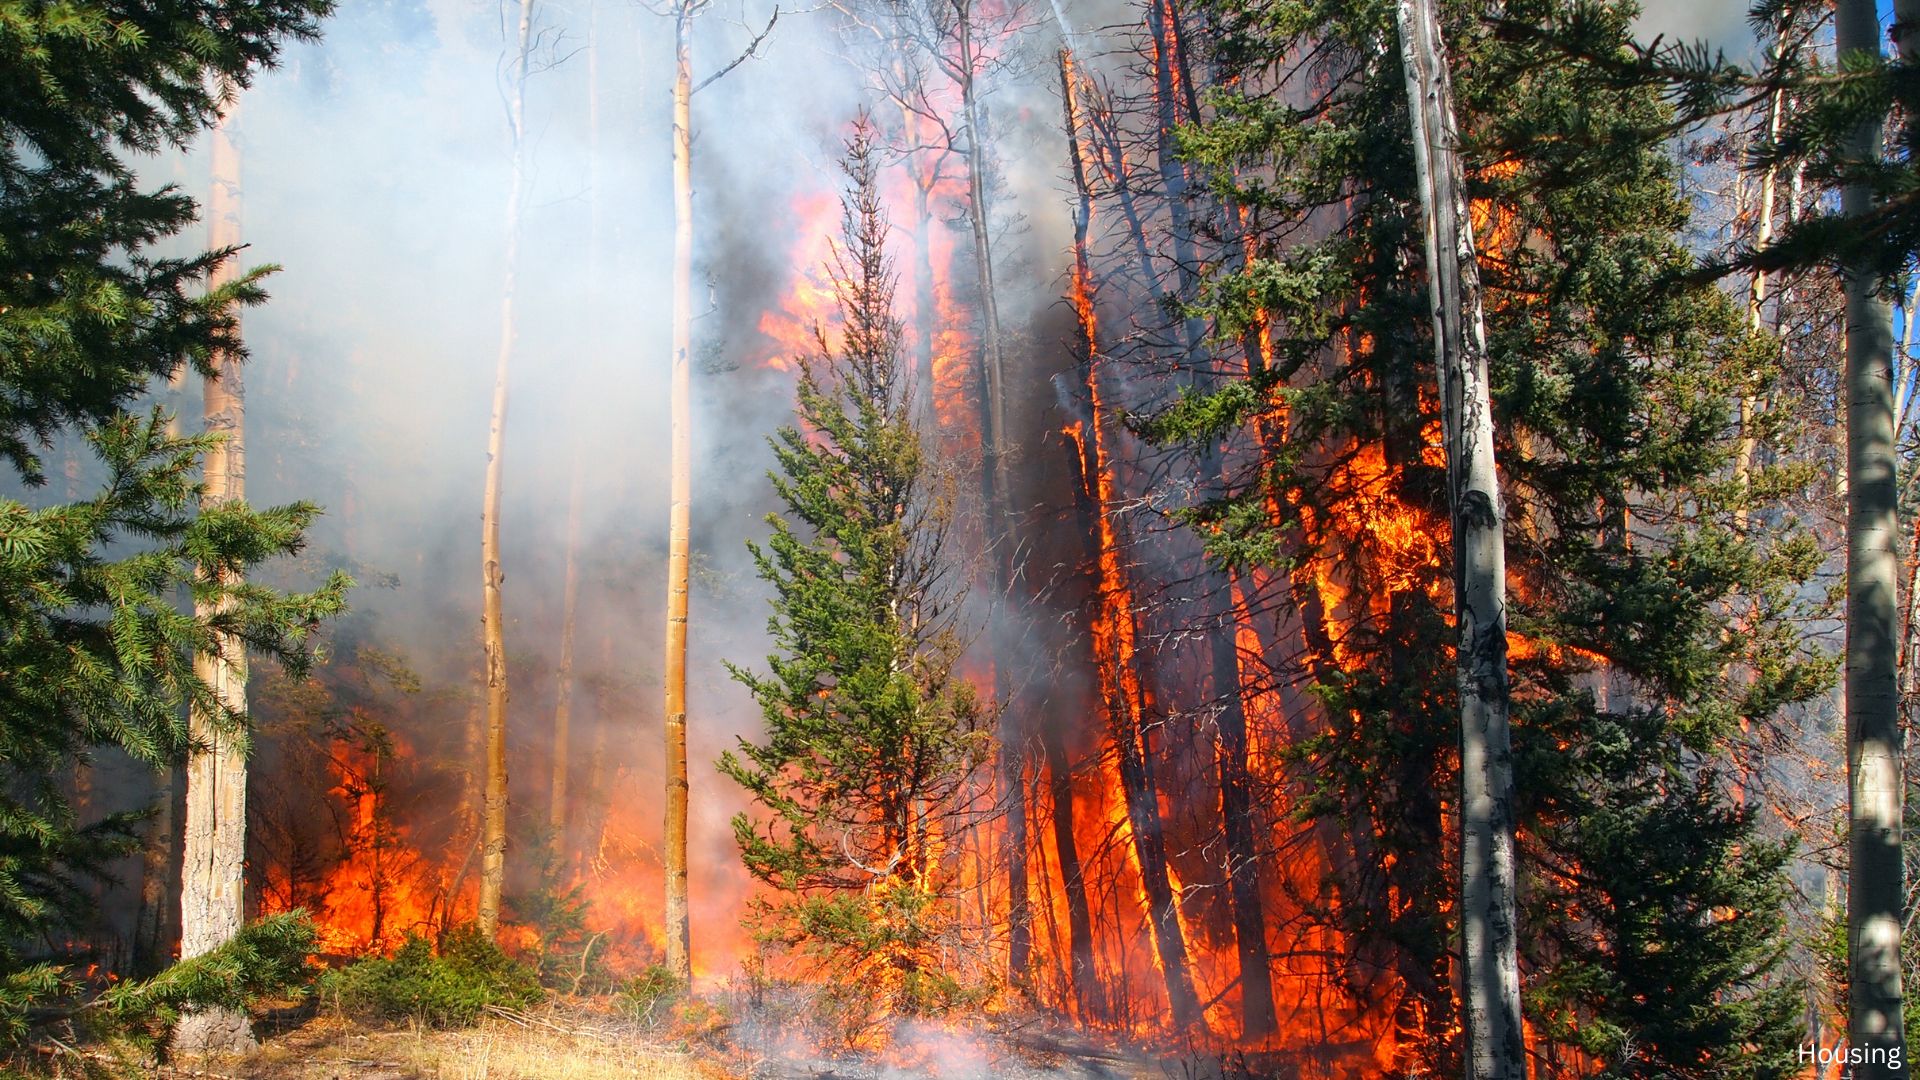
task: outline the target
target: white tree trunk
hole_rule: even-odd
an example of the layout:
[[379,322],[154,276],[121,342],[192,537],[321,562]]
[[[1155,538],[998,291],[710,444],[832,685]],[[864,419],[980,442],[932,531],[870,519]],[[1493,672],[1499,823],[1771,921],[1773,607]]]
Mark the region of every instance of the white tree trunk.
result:
[[508,774],[506,759],[506,730],[509,693],[502,592],[503,574],[500,535],[504,439],[510,363],[517,335],[515,306],[525,167],[525,93],[531,43],[532,0],[520,0],[516,47],[508,101],[511,144],[510,183],[506,214],[506,246],[499,340],[490,415],[483,510],[483,638],[486,711],[481,873],[477,907],[478,929],[491,938],[497,928],[504,884],[507,840]]
[[[1903,741],[1898,710],[1896,618],[1898,565],[1891,310],[1877,292],[1878,281],[1865,267],[1845,267],[1848,500],[1848,562],[1845,678],[1849,795],[1849,1045],[1869,1060],[1854,1073],[1859,1080],[1905,1076],[1900,952],[1904,897],[1902,841]],[[1841,55],[1864,51],[1880,56],[1880,30],[1873,0],[1838,0],[1835,21],[1836,51]],[[1849,156],[1877,163],[1883,155],[1882,124],[1877,119],[1853,133]],[[1863,184],[1850,184],[1842,191],[1842,213],[1851,218],[1872,211],[1873,193]],[[1912,18],[1916,4],[1907,0],[1895,6],[1899,15]],[[1901,1066],[1889,1067],[1886,1058],[1896,1051]]]
[[1397,11],[1425,230],[1437,372],[1443,409],[1453,543],[1458,679],[1461,702],[1461,920],[1464,981],[1466,1076],[1471,1080],[1524,1080],[1526,1070],[1517,968],[1513,794],[1504,592],[1504,513],[1496,468],[1480,285],[1445,52],[1432,0],[1400,0]]
[[690,163],[691,25],[696,0],[684,0],[676,15],[676,67],[673,100],[674,258],[672,285],[672,348],[670,374],[671,452],[668,601],[665,666],[666,808],[664,847],[666,965],[683,983],[691,978],[687,851],[689,784],[687,768],[687,660],[690,558],[691,440],[691,286],[693,229]]
[[[194,708],[189,719],[194,743],[207,749],[190,754],[186,772],[186,806],[181,894],[181,958],[202,955],[231,940],[243,925],[247,766],[234,733],[203,709]],[[230,354],[215,357],[215,376],[204,383],[204,417],[207,430],[226,437],[205,455],[203,510],[244,498],[244,400],[239,363]],[[240,244],[240,187],[238,155],[233,136],[238,106],[229,106],[213,133],[211,148],[212,183],[208,203],[211,248],[220,249]],[[217,1008],[184,1015],[174,1034],[174,1048],[184,1052],[241,1052],[255,1047],[246,1013]],[[246,708],[247,665],[243,643],[229,634],[216,637],[216,651],[195,657],[195,675],[209,684],[226,710],[242,715]],[[235,271],[231,260],[214,273],[215,288],[233,278]],[[221,608],[196,603],[196,616],[203,619],[220,614]]]

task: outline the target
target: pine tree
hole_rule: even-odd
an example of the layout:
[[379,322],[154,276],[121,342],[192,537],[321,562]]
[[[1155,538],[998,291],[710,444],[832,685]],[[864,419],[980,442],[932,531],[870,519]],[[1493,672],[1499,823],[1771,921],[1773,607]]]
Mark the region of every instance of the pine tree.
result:
[[[1812,544],[1772,508],[1736,528],[1757,494],[1731,481],[1740,436],[1730,404],[1768,382],[1775,356],[1727,295],[1689,280],[1685,207],[1659,135],[1674,118],[1657,93],[1612,78],[1628,49],[1630,7],[1533,0],[1500,5],[1505,24],[1540,25],[1578,15],[1609,50],[1604,58],[1548,58],[1525,34],[1497,33],[1484,4],[1441,5],[1485,290],[1494,433],[1505,503],[1524,996],[1547,1062],[1574,1048],[1619,1076],[1778,1076],[1792,1059],[1794,991],[1779,974],[1784,853],[1732,804],[1714,766],[1742,735],[1824,688],[1832,670],[1797,641],[1786,618],[1819,557]],[[1217,561],[1283,573],[1308,659],[1296,673],[1321,706],[1320,732],[1296,751],[1314,812],[1344,836],[1328,904],[1374,994],[1393,1003],[1405,1067],[1458,1072],[1457,905],[1438,792],[1457,786],[1458,748],[1451,737],[1453,636],[1446,475],[1427,335],[1416,180],[1392,2],[1247,4],[1214,3],[1218,58],[1236,87],[1183,142],[1247,223],[1252,258],[1210,266],[1199,303],[1226,342],[1259,325],[1240,382],[1178,406],[1151,427],[1192,438],[1246,429],[1257,452],[1231,494],[1193,516]],[[1290,55],[1315,56],[1314,78],[1282,83]]]
[[769,632],[777,649],[763,673],[729,665],[760,706],[767,733],[722,756],[719,767],[769,813],[764,824],[740,814],[733,826],[746,866],[756,878],[793,897],[775,912],[785,937],[847,973],[880,972],[874,993],[897,993],[905,1006],[923,1007],[952,988],[935,965],[943,897],[952,883],[940,849],[953,828],[956,792],[990,747],[972,689],[957,676],[956,597],[944,587],[944,504],[912,413],[914,390],[893,303],[895,277],[884,247],[888,223],[878,195],[878,168],[869,122],[862,116],[849,141],[844,165],[852,188],[843,202],[843,235],[832,264],[843,328],[837,345],[821,330],[819,354],[801,359],[795,423],[771,440],[778,465],[772,481],[787,513],[769,516],[774,532],[765,545],[750,544],[760,576],[774,588]]
[[[246,718],[193,665],[225,643],[301,666],[304,640],[318,621],[340,610],[348,581],[337,575],[311,594],[283,594],[246,581],[248,568],[297,550],[318,508],[304,503],[261,510],[233,500],[195,510],[199,461],[222,436],[172,437],[163,410],[144,411],[138,400],[189,364],[205,378],[245,355],[237,336],[237,310],[263,300],[263,267],[209,288],[214,271],[235,256],[231,249],[173,259],[154,250],[194,222],[194,202],[170,188],[144,189],[134,177],[135,157],[185,143],[214,124],[225,101],[276,60],[285,40],[311,38],[332,5],[324,0],[272,0],[265,4],[194,3],[163,5],[96,3],[17,7],[0,21],[0,357],[0,457],[29,488],[45,482],[40,455],[58,432],[84,439],[108,477],[96,495],[48,506],[0,498],[0,766],[0,848],[0,969],[13,987],[35,944],[81,916],[86,896],[77,881],[135,844],[132,820],[77,821],[54,780],[99,747],[115,747],[159,768],[183,759],[194,742],[186,721],[189,709],[244,747]],[[175,602],[184,587],[196,601],[190,614]]]

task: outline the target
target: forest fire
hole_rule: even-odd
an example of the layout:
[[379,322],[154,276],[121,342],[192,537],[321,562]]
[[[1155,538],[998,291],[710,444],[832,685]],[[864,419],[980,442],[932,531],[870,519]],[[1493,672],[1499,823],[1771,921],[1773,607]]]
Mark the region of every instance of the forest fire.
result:
[[[9,220],[102,221],[113,250],[76,262],[13,235],[0,332],[46,380],[0,379],[17,482],[0,505],[0,659],[0,732],[22,747],[0,843],[22,861],[0,885],[0,1027],[82,1015],[147,1058],[249,1048],[259,1016],[318,987],[325,1006],[286,1021],[358,1039],[376,1027],[670,1047],[680,1073],[948,1077],[1113,1074],[1272,1077],[1770,1076],[1793,1048],[1898,1029],[1899,715],[1920,618],[1873,621],[1920,580],[1838,534],[1901,535],[1898,460],[1836,488],[1838,442],[1879,423],[1856,372],[1862,275],[1776,266],[1769,239],[1824,211],[1845,169],[1811,151],[1824,83],[1784,80],[1762,136],[1729,126],[1699,163],[1671,159],[1694,95],[1635,84],[1594,58],[1637,54],[1630,8],[1556,0],[1493,33],[1473,5],[1357,0],[1266,19],[1193,0],[927,0],[773,8],[508,5],[500,43],[436,6],[340,12],[351,34],[314,44],[327,4],[244,19],[214,6],[102,69],[54,31],[14,61],[98,115],[48,127],[69,105],[52,91],[13,127],[59,183]],[[204,126],[210,153],[151,163],[205,198],[211,244],[285,262],[270,305],[239,262],[171,262],[184,203],[76,203],[129,147],[173,145]],[[1727,250],[1769,252],[1738,291],[1706,281],[1716,196],[1685,169],[1728,168]],[[1768,55],[1838,63],[1827,21],[1783,11]],[[95,1004],[31,1000],[64,969],[113,995]],[[160,85],[174,125],[112,110]],[[120,284],[159,301],[137,319],[98,298]],[[441,123],[431,140],[391,101],[404,89]],[[1904,394],[1890,448],[1920,430]],[[507,125],[468,98],[491,79]],[[1863,580],[1842,617],[1826,582]],[[1757,200],[1739,169],[1766,161]]]
[[818,334],[831,331],[839,318],[833,274],[835,262],[831,240],[838,230],[840,206],[830,191],[800,193],[793,198],[789,220],[794,237],[789,264],[793,269],[793,278],[778,306],[761,312],[757,330],[774,344],[764,363],[779,370],[795,370],[798,359],[814,355],[820,349]]
[[410,935],[432,936],[453,918],[460,901],[448,892],[459,883],[412,844],[409,826],[396,818],[387,802],[390,762],[410,755],[407,743],[400,736],[370,740],[343,736],[333,740],[325,764],[335,782],[328,790],[334,862],[309,880],[295,881],[286,867],[268,865],[258,903],[262,916],[303,907],[315,917],[320,951],[344,957],[391,951]]

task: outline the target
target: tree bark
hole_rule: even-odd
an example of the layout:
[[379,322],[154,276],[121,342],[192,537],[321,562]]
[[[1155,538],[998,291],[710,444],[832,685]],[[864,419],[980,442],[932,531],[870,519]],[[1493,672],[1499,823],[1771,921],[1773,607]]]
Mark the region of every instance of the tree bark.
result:
[[[1071,760],[1063,733],[1046,724],[1040,733],[1051,782],[1053,831],[1068,910],[1070,963],[1068,977],[1070,991],[1083,1023],[1091,1016],[1105,1020],[1104,998],[1095,965],[1091,910],[1075,833]],[[1078,364],[1090,368],[1098,345],[1089,239],[1093,204],[1080,137],[1077,78],[1071,49],[1062,48],[1058,55],[1063,96],[1064,119],[1076,200],[1073,211],[1074,240],[1073,297],[1080,333]],[[1075,474],[1084,472],[1082,445],[1070,439],[1066,443],[1074,454]],[[1088,489],[1083,476],[1077,488]]]
[[483,640],[486,698],[486,763],[482,821],[482,853],[477,915],[480,932],[491,937],[497,930],[504,884],[507,840],[508,780],[506,757],[508,678],[504,633],[500,531],[504,435],[510,363],[517,335],[515,305],[525,166],[525,93],[531,44],[532,0],[521,0],[509,103],[511,154],[509,194],[506,209],[506,253],[501,309],[501,325],[490,417],[483,511]]
[[1050,782],[1052,828],[1067,909],[1070,963],[1066,974],[1070,993],[1081,1020],[1105,1018],[1099,1003],[1102,997],[1095,965],[1091,913],[1083,867],[1076,839],[1072,762],[1063,734],[1049,725],[1039,733]]
[[1504,588],[1504,512],[1496,469],[1480,284],[1445,53],[1433,0],[1398,0],[1397,21],[1408,94],[1424,231],[1452,519],[1458,683],[1461,702],[1461,919],[1464,980],[1466,1075],[1470,1080],[1524,1080],[1526,1068],[1517,966],[1513,795]]
[[[1013,541],[1006,427],[1002,329],[998,313],[987,206],[983,132],[976,90],[979,61],[973,36],[972,0],[953,0],[956,19],[954,33],[959,55],[953,72],[960,91],[967,142],[968,217],[972,235],[976,281],[982,310],[981,404],[987,532],[994,594],[1009,606]],[[1031,950],[1031,917],[1027,861],[1028,834],[1024,782],[1024,726],[1010,707],[1000,718],[997,768],[1005,813],[1009,903],[1008,926],[1010,982],[1025,986]],[[996,698],[1006,703],[1010,682],[1006,655],[995,661]],[[1010,612],[1003,607],[1003,623],[1010,621]],[[1008,626],[1002,625],[1001,637],[1008,636]]]
[[568,820],[568,809],[572,703],[574,684],[574,653],[577,617],[580,529],[582,510],[583,467],[577,443],[570,487],[560,653],[556,679],[549,822],[556,851],[563,844]]
[[[1220,793],[1229,898],[1236,935],[1236,956],[1240,973],[1243,1039],[1253,1042],[1273,1033],[1277,1024],[1259,883],[1259,858],[1247,754],[1247,724],[1242,689],[1229,575],[1206,566],[1198,576],[1216,716],[1216,777]],[[1148,9],[1148,24],[1153,43],[1158,130],[1156,148],[1164,198],[1168,205],[1177,295],[1183,302],[1192,300],[1198,285],[1193,209],[1188,205],[1190,180],[1175,141],[1180,122],[1199,120],[1191,72],[1186,62],[1180,14],[1172,0],[1153,0]],[[1180,365],[1185,385],[1202,388],[1212,381],[1205,373],[1210,361],[1201,318],[1189,314],[1180,320],[1186,354]],[[1203,476],[1219,476],[1224,468],[1218,444],[1210,439],[1200,448],[1198,465]]]
[[[1131,650],[1136,633],[1119,532],[1107,515],[1107,459],[1096,367],[1090,355],[1080,373],[1087,389],[1087,410],[1081,415],[1074,476],[1075,506],[1086,559],[1093,581],[1089,628],[1110,739],[1114,747],[1133,849],[1145,895],[1149,928],[1176,1029],[1184,1031],[1202,1018],[1192,978],[1176,894],[1169,876],[1151,749],[1147,742],[1145,719],[1149,708]],[[1124,993],[1124,982],[1114,989]]]
[[[1847,399],[1848,558],[1845,681],[1849,793],[1849,1045],[1870,1060],[1856,1070],[1862,1080],[1904,1076],[1884,1059],[1905,1049],[1900,959],[1904,896],[1902,828],[1904,734],[1899,726],[1896,625],[1898,557],[1895,437],[1893,415],[1891,310],[1878,294],[1879,282],[1867,266],[1843,266],[1846,305],[1845,342]],[[1879,24],[1873,0],[1839,0],[1835,7],[1835,46],[1839,56],[1860,52],[1881,56]],[[1881,119],[1861,125],[1848,142],[1849,157],[1879,163],[1884,151]],[[1855,183],[1842,188],[1842,216],[1861,217],[1873,212],[1873,195],[1867,184]],[[1916,3],[1906,0],[1895,5],[1901,58],[1910,59]]]
[[690,162],[691,34],[694,0],[683,0],[675,15],[676,65],[673,99],[673,186],[675,215],[670,386],[671,430],[671,492],[665,678],[666,793],[664,852],[666,965],[683,982],[691,978],[687,851],[689,781],[687,766],[687,649],[690,561],[691,427],[691,287],[693,230]]
[[[213,650],[195,656],[195,675],[207,684],[229,717],[215,716],[196,705],[189,714],[190,731],[195,747],[187,762],[185,825],[181,895],[181,958],[200,956],[230,941],[243,925],[247,763],[230,717],[245,715],[247,664],[243,642],[232,634],[216,633]],[[244,394],[238,357],[224,353],[214,358],[214,374],[204,382],[204,417],[207,430],[225,438],[205,454],[202,510],[244,499]],[[217,250],[240,244],[240,179],[238,153],[233,139],[238,105],[228,106],[211,137],[212,184],[208,202],[211,247]],[[243,1052],[256,1046],[247,1014],[239,1009],[208,1009],[186,1013],[175,1030],[174,1049],[184,1052]],[[196,603],[196,617],[205,621],[223,615],[228,602]],[[214,272],[212,284],[215,288],[231,280],[235,272],[231,259]],[[216,568],[202,567],[202,575],[218,574]]]

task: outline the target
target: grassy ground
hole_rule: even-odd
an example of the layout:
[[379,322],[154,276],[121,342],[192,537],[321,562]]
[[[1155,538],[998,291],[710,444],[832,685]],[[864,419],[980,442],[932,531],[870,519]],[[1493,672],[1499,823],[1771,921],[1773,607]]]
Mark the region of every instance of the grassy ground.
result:
[[727,1080],[743,1073],[720,1064],[715,1053],[700,1057],[661,1042],[663,1038],[592,1004],[558,1004],[528,1012],[486,1016],[476,1027],[454,1030],[367,1024],[311,1007],[261,1019],[255,1027],[262,1046],[245,1056],[183,1060],[157,1067],[132,1045],[98,1044],[43,1051],[32,1058],[0,1064],[0,1079],[50,1080],[346,1080]]
[[1174,1059],[1067,1031],[1033,1017],[892,1023],[889,1048],[877,1055],[823,1051],[819,1018],[751,1010],[744,1001],[696,999],[680,1003],[659,1018],[635,1018],[612,998],[562,998],[525,1011],[494,1010],[473,1027],[446,1031],[412,1024],[385,1025],[355,1020],[311,1001],[256,1015],[260,1049],[246,1056],[177,1062],[157,1067],[129,1043],[44,1046],[34,1060],[0,1064],[0,1080],[482,1080],[804,1080],[825,1076],[864,1080],[1231,1080],[1294,1073],[1251,1071],[1201,1056]]
[[[728,1075],[691,1056],[642,1041],[629,1032],[601,1029],[561,1013],[545,1013],[516,1021],[490,1017],[473,1029],[446,1031],[423,1029],[376,1030],[322,1014],[296,1029],[267,1040],[259,1053],[225,1067],[209,1063],[200,1070],[211,1080],[218,1074],[236,1080],[553,1080],[647,1080],[722,1078]],[[193,1070],[179,1070],[175,1076],[194,1076]]]

